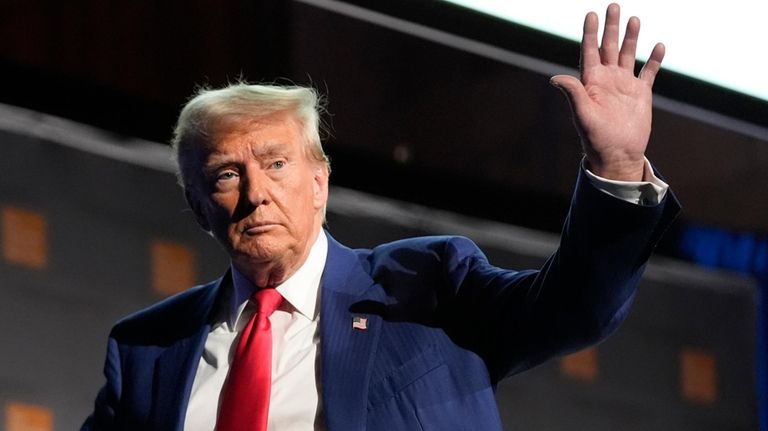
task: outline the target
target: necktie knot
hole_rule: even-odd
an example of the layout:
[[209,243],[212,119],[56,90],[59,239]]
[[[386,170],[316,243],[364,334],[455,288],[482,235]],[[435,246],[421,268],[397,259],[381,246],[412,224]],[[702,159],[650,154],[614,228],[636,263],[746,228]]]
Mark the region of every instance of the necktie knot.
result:
[[257,309],[257,320],[258,326],[263,328],[267,323],[268,319],[271,315],[280,305],[283,299],[280,293],[275,288],[263,288],[265,289],[260,289],[254,292],[251,299],[256,303]]

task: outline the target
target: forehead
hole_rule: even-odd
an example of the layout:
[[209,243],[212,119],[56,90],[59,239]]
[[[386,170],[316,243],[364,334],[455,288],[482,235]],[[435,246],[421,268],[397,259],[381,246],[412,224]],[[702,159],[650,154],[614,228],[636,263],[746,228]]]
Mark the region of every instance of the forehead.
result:
[[179,154],[179,167],[186,182],[191,181],[201,172],[206,165],[228,161],[235,162],[239,159],[261,154],[271,154],[278,152],[289,155],[305,152],[303,130],[299,121],[292,114],[285,112],[281,112],[257,118],[233,117],[220,121],[213,127],[209,127],[207,136],[200,136],[189,141],[189,147],[184,152]]
[[231,151],[250,147],[255,149],[260,147],[280,145],[288,147],[299,147],[303,139],[301,125],[294,115],[286,112],[280,112],[257,118],[249,118],[242,116],[223,118],[209,128],[208,137],[204,138],[197,147],[205,153],[213,153],[223,151]]

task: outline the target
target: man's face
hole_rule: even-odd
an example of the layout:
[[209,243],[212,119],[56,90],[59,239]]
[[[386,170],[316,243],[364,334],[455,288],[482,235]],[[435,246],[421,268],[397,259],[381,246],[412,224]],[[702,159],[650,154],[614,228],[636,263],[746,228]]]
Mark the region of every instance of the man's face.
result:
[[[209,142],[198,145],[190,156],[185,159],[185,168],[188,175],[187,198],[202,227],[210,231],[227,250],[236,267],[247,276],[252,275],[252,281],[259,285],[283,282],[304,262],[323,222],[323,209],[327,200],[327,171],[324,165],[310,159],[307,154],[299,123],[289,113],[278,113],[251,122],[226,125],[216,130]],[[263,274],[253,275],[257,269]],[[274,272],[268,276],[262,272]]]

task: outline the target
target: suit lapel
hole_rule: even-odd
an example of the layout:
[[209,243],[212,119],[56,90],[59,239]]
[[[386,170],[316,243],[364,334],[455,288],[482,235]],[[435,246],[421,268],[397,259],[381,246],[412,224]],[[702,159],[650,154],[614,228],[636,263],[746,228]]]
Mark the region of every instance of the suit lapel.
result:
[[200,299],[188,311],[190,317],[188,330],[182,331],[183,335],[165,349],[157,358],[153,379],[154,397],[153,410],[151,414],[150,421],[157,430],[171,430],[182,431],[187,407],[198,364],[211,326],[210,321],[211,312],[215,309],[214,305],[224,282],[230,280],[231,276],[228,272],[216,285],[203,292]]
[[166,349],[157,360],[154,379],[155,403],[154,402],[151,422],[155,424],[157,429],[174,430],[181,431],[197,367],[210,326],[205,324],[194,334],[178,341]]
[[[353,305],[364,301],[385,302],[382,290],[373,288],[374,282],[361,266],[355,253],[329,237],[328,255],[321,288],[321,307],[320,320],[321,334],[322,396],[325,420],[328,429],[361,430],[365,428],[368,386],[372,362],[376,348],[381,326],[381,317],[375,314],[357,313],[350,311]],[[353,328],[353,319],[356,315],[365,319],[365,329]]]

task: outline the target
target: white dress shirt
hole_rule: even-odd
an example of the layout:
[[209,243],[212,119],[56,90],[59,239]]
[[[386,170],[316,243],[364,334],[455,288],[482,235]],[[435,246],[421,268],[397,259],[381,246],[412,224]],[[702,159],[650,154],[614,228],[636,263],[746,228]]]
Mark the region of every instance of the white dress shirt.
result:
[[[327,238],[322,230],[311,249],[307,260],[290,278],[276,288],[284,298],[282,305],[270,316],[273,344],[271,398],[269,412],[268,431],[308,431],[324,429],[320,400],[319,363],[319,286],[327,255]],[[219,396],[227,375],[237,342],[238,335],[255,311],[255,307],[248,301],[255,287],[232,266],[233,288],[224,302],[226,310],[219,310],[219,317],[213,325],[206,341],[196,374],[185,419],[184,431],[214,431],[219,403]]]
[[[312,431],[325,430],[320,396],[319,309],[319,287],[327,255],[327,238],[322,230],[311,250],[306,262],[287,280],[276,288],[286,300],[270,318],[273,336],[272,387],[268,424],[269,431]],[[233,290],[224,292],[226,309],[218,311],[220,316],[209,333],[197,370],[185,419],[184,431],[214,431],[220,394],[230,366],[238,335],[255,311],[248,300],[255,287],[232,266]],[[643,182],[627,182],[610,180],[600,177],[585,169],[590,182],[603,192],[631,203],[643,205],[654,205],[662,200],[669,186],[654,175],[647,159]]]

